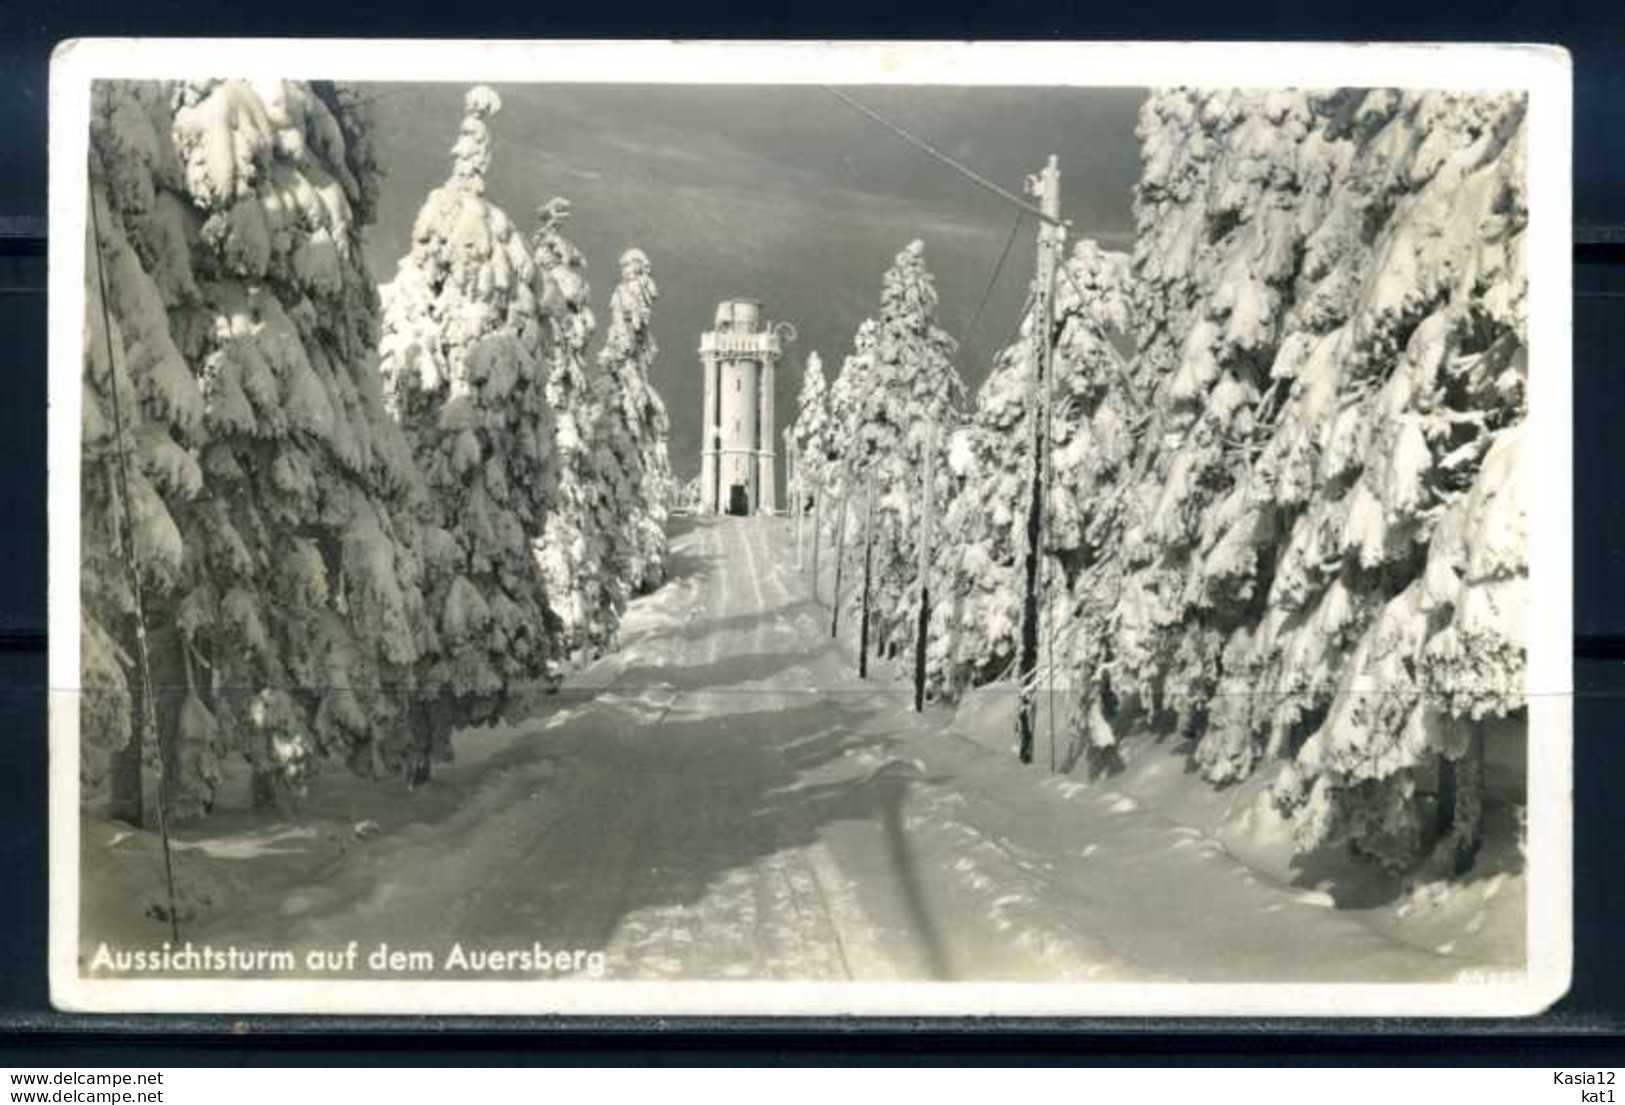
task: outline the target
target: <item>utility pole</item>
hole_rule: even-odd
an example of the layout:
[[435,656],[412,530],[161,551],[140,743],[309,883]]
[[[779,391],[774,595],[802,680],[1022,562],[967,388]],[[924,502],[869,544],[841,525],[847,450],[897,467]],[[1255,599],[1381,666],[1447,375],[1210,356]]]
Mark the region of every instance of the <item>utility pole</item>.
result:
[[1027,191],[1037,199],[1044,218],[1037,233],[1037,274],[1036,278],[1033,386],[1028,397],[1029,440],[1032,448],[1032,476],[1025,533],[1024,590],[1018,657],[1019,698],[1017,724],[1020,762],[1032,763],[1034,752],[1035,720],[1035,687],[1039,647],[1040,587],[1046,456],[1048,448],[1047,397],[1052,384],[1053,353],[1052,316],[1056,267],[1064,233],[1059,221],[1059,172],[1057,156],[1051,154],[1045,168],[1027,180]]
[[169,815],[172,760],[158,722],[141,572],[136,544],[130,485],[130,463],[112,339],[113,331],[96,194],[90,195],[90,230],[96,265],[98,301],[102,315],[104,346],[108,369],[108,390],[113,416],[114,442],[117,456],[112,473],[121,510],[117,520],[130,600],[130,612],[135,648],[136,683],[131,692],[133,763],[120,766],[134,777],[114,780],[134,787],[134,813],[144,821],[145,807],[141,756],[149,747],[158,753],[156,809],[172,941],[179,944],[179,923]]
[[867,678],[869,633],[871,613],[872,546],[874,503],[874,484],[872,475],[866,480],[866,499],[864,523],[864,542],[863,575],[861,601],[859,664],[858,673],[860,678]]
[[821,515],[824,496],[824,490],[821,479],[814,490],[813,503],[814,508],[813,521],[811,568],[813,597],[816,603],[818,597],[819,577],[819,562],[821,542]]
[[929,631],[930,605],[929,583],[932,548],[932,537],[934,502],[934,466],[937,447],[937,425],[934,418],[928,422],[923,463],[923,480],[918,569],[920,592],[918,626],[915,654],[915,688],[914,705],[916,713],[923,712],[925,697],[927,646]]
[[785,428],[784,439],[788,466],[787,487],[792,499],[792,510],[795,550],[795,567],[800,570],[803,563],[803,501],[799,460],[796,443],[791,428]]

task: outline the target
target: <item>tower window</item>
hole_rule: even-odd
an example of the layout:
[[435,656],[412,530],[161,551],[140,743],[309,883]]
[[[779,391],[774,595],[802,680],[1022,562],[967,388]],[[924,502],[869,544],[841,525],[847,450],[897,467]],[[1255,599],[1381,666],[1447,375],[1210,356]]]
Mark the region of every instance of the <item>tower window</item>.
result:
[[736,376],[735,380],[736,388],[735,387],[736,393],[740,391],[742,387],[742,377]]

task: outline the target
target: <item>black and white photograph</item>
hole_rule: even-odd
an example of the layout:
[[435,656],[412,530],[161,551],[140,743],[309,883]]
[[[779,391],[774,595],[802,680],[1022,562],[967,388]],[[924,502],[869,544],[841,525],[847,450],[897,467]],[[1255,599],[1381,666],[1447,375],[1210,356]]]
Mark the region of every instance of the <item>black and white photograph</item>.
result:
[[61,47],[53,68],[51,219],[51,974],[59,1008],[140,1012],[1017,1015],[1528,1015],[1550,1006],[1570,983],[1570,611],[1568,59],[1544,48],[783,43],[84,42]]

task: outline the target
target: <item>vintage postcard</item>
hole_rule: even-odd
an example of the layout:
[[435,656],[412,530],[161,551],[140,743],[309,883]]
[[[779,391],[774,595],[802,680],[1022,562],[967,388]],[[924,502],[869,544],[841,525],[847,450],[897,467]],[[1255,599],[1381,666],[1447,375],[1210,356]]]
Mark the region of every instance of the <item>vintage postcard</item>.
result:
[[51,73],[51,984],[59,1008],[92,1011],[802,1015],[1532,1015],[1564,994],[1570,977],[1570,81],[1567,55],[1541,46],[81,41],[60,46]]

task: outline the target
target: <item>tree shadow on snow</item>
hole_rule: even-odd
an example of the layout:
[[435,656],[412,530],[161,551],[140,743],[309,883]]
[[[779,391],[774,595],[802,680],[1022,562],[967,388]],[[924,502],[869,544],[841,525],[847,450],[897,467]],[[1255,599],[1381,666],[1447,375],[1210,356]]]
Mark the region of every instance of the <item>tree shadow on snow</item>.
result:
[[[729,656],[707,663],[681,666],[658,664],[637,666],[626,669],[617,679],[613,689],[616,693],[634,691],[641,688],[669,685],[685,691],[710,690],[726,692],[743,684],[765,681],[799,665],[807,664],[815,654],[804,652],[763,652]],[[801,688],[746,688],[740,693],[757,694],[793,693]]]
[[669,549],[666,559],[666,577],[660,587],[668,587],[675,583],[689,579],[703,580],[709,577],[722,558],[718,556],[701,554],[686,547]]
[[[706,640],[725,633],[753,630],[760,625],[765,625],[771,630],[774,619],[797,615],[804,612],[823,613],[823,609],[810,599],[797,599],[778,606],[733,615],[697,619],[668,635],[674,635],[688,641]],[[818,649],[809,649],[809,654],[815,654]]]
[[[1396,874],[1349,854],[1345,848],[1326,848],[1302,858],[1291,886],[1321,890],[1331,896],[1337,908],[1352,910],[1375,909],[1391,904],[1431,877],[1423,870]],[[1484,842],[1471,868],[1455,881],[1465,884],[1524,872],[1525,858],[1519,844],[1518,814],[1514,804],[1490,799],[1484,809]]]
[[[960,977],[937,921],[937,912],[925,893],[918,857],[911,843],[904,812],[913,788],[918,784],[941,784],[948,777],[926,778],[913,764],[894,759],[861,777],[796,787],[774,795],[755,815],[760,822],[770,824],[784,822],[815,827],[838,822],[876,822],[881,828],[885,856],[884,887],[890,891],[906,920],[921,976],[934,981],[953,981]],[[798,761],[827,752],[873,746],[873,738],[862,740],[836,737],[827,743],[794,749]]]
[[688,514],[680,515],[672,514],[667,517],[666,528],[666,533],[668,540],[673,542],[677,539],[695,531],[699,528],[699,521],[696,515]]
[[[704,932],[709,911],[731,880],[752,869],[764,889],[777,877],[760,864],[806,864],[795,851],[814,844],[835,821],[870,824],[924,973],[939,980],[958,977],[924,893],[904,809],[920,773],[911,765],[890,761],[874,768],[889,741],[855,731],[867,714],[826,699],[778,708],[710,715],[701,703],[680,699],[658,725],[639,732],[606,733],[565,774],[543,833],[502,875],[519,889],[511,895],[522,906],[472,913],[460,932],[449,933],[431,917],[424,922],[438,936],[491,943],[506,939],[539,939],[549,945],[600,951],[622,930],[625,965],[614,977],[721,977],[718,955],[744,957],[753,977],[773,977],[795,965],[777,962],[746,937]],[[774,926],[834,922],[797,916],[772,916]],[[658,971],[640,971],[639,950],[663,964]],[[689,937],[661,938],[673,926],[692,933]]]

